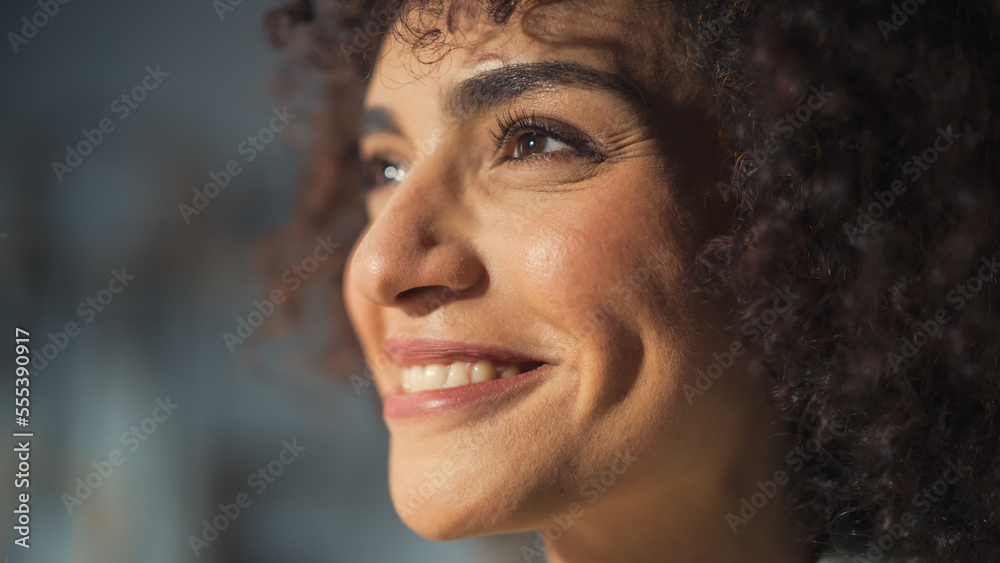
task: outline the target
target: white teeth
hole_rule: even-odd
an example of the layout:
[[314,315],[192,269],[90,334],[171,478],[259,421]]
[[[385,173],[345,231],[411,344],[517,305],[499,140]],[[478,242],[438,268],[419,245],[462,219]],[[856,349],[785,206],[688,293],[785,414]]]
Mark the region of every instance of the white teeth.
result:
[[453,387],[468,384],[471,382],[470,375],[466,367],[465,362],[455,362],[450,365],[448,372],[447,378],[444,385],[446,387]]
[[424,371],[424,377],[421,386],[421,390],[430,389],[439,389],[444,387],[447,374],[447,369],[444,365],[438,364],[427,365]]
[[404,391],[411,393],[421,390],[419,386],[422,384],[423,376],[423,371],[421,367],[417,366],[406,368],[401,369],[401,378],[403,382]]
[[403,390],[405,393],[409,393],[413,392],[412,383],[413,385],[413,378],[411,375],[411,368],[401,368],[400,373],[400,377]]
[[413,366],[400,368],[400,377],[404,393],[415,393],[420,391],[455,387],[472,383],[494,380],[500,378],[509,378],[520,374],[520,370],[515,366],[505,366],[498,370],[490,360],[481,360],[476,362],[469,368],[469,363],[464,361],[457,361],[447,366],[442,364],[433,364],[425,366]]
[[472,368],[471,377],[472,382],[479,382],[491,380],[497,378],[497,374],[492,362],[485,360],[477,361]]

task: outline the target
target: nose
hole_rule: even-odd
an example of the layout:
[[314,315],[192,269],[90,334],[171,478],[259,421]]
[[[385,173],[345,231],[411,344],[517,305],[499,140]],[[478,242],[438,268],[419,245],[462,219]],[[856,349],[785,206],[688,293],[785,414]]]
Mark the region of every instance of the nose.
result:
[[463,218],[468,213],[459,208],[459,193],[445,188],[445,172],[435,174],[429,166],[420,171],[412,168],[405,181],[392,188],[392,192],[371,219],[370,225],[359,241],[351,258],[350,281],[362,296],[378,306],[400,308],[412,316],[426,314],[461,297],[486,280],[486,270],[472,245],[471,223]]

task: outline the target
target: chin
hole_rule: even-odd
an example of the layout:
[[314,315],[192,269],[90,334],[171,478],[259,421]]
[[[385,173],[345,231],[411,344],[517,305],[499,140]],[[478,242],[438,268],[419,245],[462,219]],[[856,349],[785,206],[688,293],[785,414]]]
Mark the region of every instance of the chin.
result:
[[390,452],[389,475],[390,494],[397,513],[408,527],[422,537],[436,541],[450,541],[476,536],[527,531],[535,528],[544,518],[544,506],[558,506],[558,499],[549,498],[542,483],[551,479],[538,478],[546,469],[524,471],[534,464],[520,456],[492,455],[490,445],[477,445],[468,440],[457,440],[448,444],[420,443],[411,440],[404,444],[394,443]]
[[418,535],[434,541],[452,541],[480,535],[495,533],[499,525],[496,512],[489,508],[503,505],[499,494],[492,495],[481,489],[474,489],[470,479],[462,476],[469,471],[445,460],[425,459],[400,463],[390,462],[390,494],[397,513],[405,524]]

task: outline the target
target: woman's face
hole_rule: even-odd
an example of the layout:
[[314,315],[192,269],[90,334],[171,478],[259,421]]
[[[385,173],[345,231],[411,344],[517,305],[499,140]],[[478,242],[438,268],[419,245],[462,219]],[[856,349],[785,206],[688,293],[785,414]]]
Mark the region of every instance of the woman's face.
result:
[[350,256],[344,287],[349,314],[374,374],[391,437],[390,490],[398,512],[412,529],[433,540],[539,528],[577,504],[583,511],[570,517],[594,520],[638,499],[659,498],[686,508],[720,494],[758,412],[735,365],[704,394],[690,399],[682,390],[735,339],[718,333],[727,320],[693,294],[692,268],[701,243],[726,227],[727,217],[714,185],[725,177],[716,132],[697,84],[683,74],[667,36],[668,20],[660,8],[610,1],[571,6],[557,3],[520,11],[502,28],[461,18],[445,57],[387,38],[367,92],[360,152],[372,184],[366,196],[369,223]]

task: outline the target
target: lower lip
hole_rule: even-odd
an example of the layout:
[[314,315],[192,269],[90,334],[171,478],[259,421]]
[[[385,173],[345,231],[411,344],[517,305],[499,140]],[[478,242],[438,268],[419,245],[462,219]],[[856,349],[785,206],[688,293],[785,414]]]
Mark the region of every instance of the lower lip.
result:
[[552,366],[547,364],[530,371],[508,378],[468,384],[450,388],[421,391],[416,393],[405,394],[400,386],[386,395],[383,402],[383,415],[387,418],[401,418],[423,415],[448,413],[506,395],[526,389],[550,371]]

